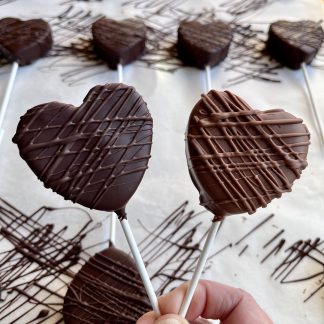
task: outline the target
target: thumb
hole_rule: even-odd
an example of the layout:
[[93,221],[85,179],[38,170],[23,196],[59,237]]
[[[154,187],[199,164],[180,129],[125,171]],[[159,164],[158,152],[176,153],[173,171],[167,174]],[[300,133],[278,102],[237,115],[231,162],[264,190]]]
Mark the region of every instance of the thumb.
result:
[[189,322],[185,319],[184,318],[179,316],[179,315],[172,314],[168,314],[160,317],[153,323],[156,324],[189,324]]

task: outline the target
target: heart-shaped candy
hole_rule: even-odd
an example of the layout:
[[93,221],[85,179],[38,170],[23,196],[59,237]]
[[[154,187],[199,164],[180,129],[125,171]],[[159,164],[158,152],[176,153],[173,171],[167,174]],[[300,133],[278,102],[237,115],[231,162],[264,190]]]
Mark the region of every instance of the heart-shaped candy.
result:
[[177,44],[179,57],[185,64],[198,67],[202,69],[208,66],[214,66],[216,65],[226,58],[232,38],[232,32],[231,27],[227,23],[220,21],[216,21],[211,23],[203,24],[196,21],[182,21],[178,29],[178,40]]
[[299,69],[302,63],[310,64],[321,47],[324,39],[324,33],[320,23],[308,20],[298,21],[294,22],[281,20],[270,24],[269,35],[267,43],[267,48],[270,54],[278,61],[282,64],[292,69]]
[[0,56],[2,56],[10,62],[16,62],[21,66],[30,64],[35,60],[46,55],[51,48],[53,43],[52,39],[51,30],[49,24],[43,20],[39,19],[36,19],[24,21],[14,18],[5,18],[0,20]]
[[186,136],[186,152],[189,170],[192,180],[199,191],[201,203],[217,217],[221,218],[226,215],[247,212],[252,215],[258,207],[265,207],[273,198],[278,198],[285,192],[290,191],[294,180],[300,177],[301,172],[307,165],[306,157],[308,150],[310,135],[302,120],[281,109],[262,111],[254,110],[239,97],[227,91],[219,92],[213,90],[203,96],[193,109],[189,119]]
[[135,323],[139,317],[151,309],[151,307],[142,282],[133,259],[122,251],[111,247],[91,257],[75,276],[69,287],[65,297],[63,310],[64,320],[65,324],[90,323],[117,323],[130,324]]
[[29,110],[21,119],[18,125],[16,134],[13,140],[18,146],[22,157],[46,187],[51,188],[65,198],[81,204],[87,207],[107,211],[115,211],[123,218],[125,205],[134,193],[140,183],[147,168],[152,142],[152,119],[146,104],[134,88],[123,84],[107,84],[96,86],[90,90],[80,107],[75,107],[71,105],[55,102],[39,105]]
[[120,21],[105,18],[101,18],[92,25],[92,29],[94,48],[99,57],[106,61],[108,65],[111,69],[116,69],[118,64],[126,65],[139,58],[143,53],[145,49],[146,37],[146,26],[142,21],[133,19],[128,19]]

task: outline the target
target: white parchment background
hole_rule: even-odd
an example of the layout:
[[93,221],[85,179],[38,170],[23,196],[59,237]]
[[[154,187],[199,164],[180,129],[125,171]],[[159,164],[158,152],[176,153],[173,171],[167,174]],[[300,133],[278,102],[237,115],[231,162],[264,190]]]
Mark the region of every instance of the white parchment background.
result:
[[[267,215],[274,212],[276,216],[269,225],[248,239],[249,249],[238,259],[238,254],[244,245],[230,249],[215,258],[213,266],[204,277],[242,288],[250,292],[269,314],[275,323],[324,323],[324,289],[306,303],[302,302],[307,294],[318,287],[317,280],[283,285],[269,277],[279,259],[269,259],[264,265],[259,262],[265,255],[262,245],[278,231],[277,227],[285,229],[285,238],[290,245],[300,239],[324,238],[324,157],[321,153],[301,72],[284,69],[280,71],[282,82],[277,84],[257,81],[249,81],[227,89],[241,96],[253,107],[259,109],[282,108],[304,119],[312,135],[312,143],[309,155],[309,166],[294,186],[292,193],[285,195],[243,222],[241,216],[234,216],[227,219],[215,245],[215,250],[239,238]],[[184,150],[184,135],[188,115],[204,88],[204,72],[191,68],[184,68],[174,73],[163,72],[146,68],[139,64],[132,64],[124,69],[124,82],[133,85],[147,102],[154,119],[154,143],[149,168],[141,185],[128,206],[129,220],[139,241],[144,232],[137,222],[137,218],[152,228],[181,203],[188,198],[192,207],[199,211],[198,195],[188,175]],[[38,104],[54,100],[79,105],[90,88],[97,84],[117,81],[117,73],[107,69],[107,73],[96,75],[76,86],[70,87],[63,83],[60,76],[64,68],[48,71],[41,69],[52,59],[42,59],[30,66],[20,68],[5,122],[5,136],[0,152],[0,196],[24,211],[33,211],[42,205],[65,206],[71,204],[53,192],[45,189],[25,163],[19,156],[17,147],[11,142],[19,117],[28,109]],[[324,18],[324,1],[306,0],[276,0],[247,20],[259,25],[280,19],[306,19],[319,20]],[[50,14],[54,16],[64,10],[59,0],[49,2],[33,0],[25,1],[21,0],[0,7],[0,16],[37,17]],[[123,13],[120,0],[89,3],[74,2],[81,8],[91,8],[96,12],[119,18],[130,16],[132,12]],[[324,71],[309,68],[310,80],[324,123]],[[212,84],[215,89],[223,89],[230,72],[225,72],[222,65],[212,70]],[[186,1],[185,7],[218,6],[219,1],[204,1]],[[8,78],[9,66],[0,70],[0,99],[3,94]],[[301,271],[309,274],[316,273],[318,265],[305,262]],[[122,233],[118,231],[122,248],[127,249]],[[79,221],[67,216],[66,220],[70,225]],[[107,233],[100,232],[93,240],[107,236]],[[210,218],[206,216],[205,229],[209,225]],[[93,212],[94,217],[100,217],[100,213]]]

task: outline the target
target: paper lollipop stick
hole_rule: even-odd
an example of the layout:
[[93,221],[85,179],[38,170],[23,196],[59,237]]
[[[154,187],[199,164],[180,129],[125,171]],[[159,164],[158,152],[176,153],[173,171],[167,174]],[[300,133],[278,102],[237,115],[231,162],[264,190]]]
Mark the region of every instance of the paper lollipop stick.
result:
[[4,132],[3,125],[5,115],[8,107],[9,101],[11,96],[19,65],[18,63],[14,62],[12,65],[8,83],[5,92],[1,106],[0,111],[0,143],[1,143]]
[[76,107],[62,103],[52,102],[34,107],[25,114],[18,125],[16,134],[13,140],[18,146],[22,157],[46,187],[50,188],[67,199],[93,209],[116,213],[119,218],[139,271],[145,285],[153,309],[159,315],[157,299],[127,220],[125,209],[127,203],[135,192],[141,181],[147,168],[152,144],[152,133],[153,121],[146,104],[141,96],[137,93],[133,87],[118,83],[109,84],[96,86],[90,90],[80,107]]
[[3,123],[14,85],[15,80],[19,66],[27,65],[31,63],[35,60],[46,55],[51,48],[53,42],[50,27],[48,23],[40,19],[36,19],[24,21],[14,18],[4,18],[0,20],[0,55],[9,61],[7,62],[12,62],[12,66],[8,84],[3,99],[0,110],[0,144],[4,132],[3,127]]
[[307,20],[293,22],[281,20],[271,24],[269,30],[267,44],[267,48],[272,57],[288,68],[295,70],[301,68],[303,72],[304,77],[307,88],[313,114],[319,134],[322,149],[324,149],[324,128],[320,117],[319,110],[315,103],[310,84],[306,67],[306,64],[310,64],[316,56],[324,40],[324,32],[319,22]]
[[317,127],[320,134],[319,135],[321,144],[323,149],[324,149],[324,129],[320,115],[319,110],[316,105],[315,102],[312,91],[308,75],[307,69],[305,63],[302,63],[301,66],[303,73],[308,92],[309,97],[313,114],[314,117],[317,124]]
[[212,89],[211,82],[211,70],[209,65],[206,65],[205,69],[206,81],[206,93]]
[[187,289],[186,294],[182,303],[179,313],[179,315],[185,318],[192,299],[202,273],[213,246],[214,241],[222,221],[218,221],[213,221],[207,237],[202,251],[196,267],[194,273]]
[[160,316],[160,312],[157,298],[153,287],[140,253],[132,232],[131,228],[126,218],[121,219],[121,224],[124,232],[132,253],[134,259],[139,273],[141,277],[152,307],[157,316]]
[[[111,213],[110,220],[110,241],[112,245],[115,245],[116,231],[116,221],[117,217],[116,217],[115,213]],[[122,64],[119,63],[117,66],[118,74],[118,81],[119,83],[123,83],[123,68]]]
[[229,92],[219,92],[212,90],[199,101],[192,110],[188,123],[186,135],[186,153],[189,172],[194,184],[199,191],[201,204],[215,215],[206,242],[183,303],[180,310],[180,315],[185,317],[194,292],[218,229],[224,216],[237,214],[246,212],[252,214],[260,207],[265,207],[272,199],[281,197],[282,193],[290,191],[294,180],[300,177],[301,172],[307,165],[306,159],[309,143],[309,132],[301,120],[280,109],[266,111],[254,110],[240,98]]

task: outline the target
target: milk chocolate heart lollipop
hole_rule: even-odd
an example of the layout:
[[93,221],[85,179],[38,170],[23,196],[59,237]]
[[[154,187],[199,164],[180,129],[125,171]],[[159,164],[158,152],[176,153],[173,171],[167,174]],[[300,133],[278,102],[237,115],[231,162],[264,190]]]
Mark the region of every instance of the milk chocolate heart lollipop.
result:
[[272,56],[282,64],[292,69],[297,69],[301,68],[302,63],[310,64],[318,52],[324,40],[324,33],[322,27],[318,22],[307,20],[292,22],[294,21],[289,21],[281,20],[270,24],[269,35],[267,43],[267,48]]
[[145,290],[134,262],[131,257],[122,251],[112,247],[102,251],[91,257],[75,276],[69,287],[65,297],[63,309],[64,321],[66,324],[89,323],[135,323],[139,317],[151,309],[148,298],[146,297]]
[[146,28],[143,22],[135,19],[128,19],[120,21],[105,18],[101,18],[92,25],[92,29],[94,48],[99,57],[106,61],[108,65],[111,69],[117,69],[118,64],[125,65],[130,63],[139,58],[143,53],[145,49],[146,35]]
[[211,211],[216,217],[247,212],[252,215],[258,207],[265,207],[273,198],[278,198],[285,192],[290,191],[294,180],[300,177],[302,171],[307,165],[306,157],[308,150],[310,135],[302,120],[281,109],[262,111],[252,109],[247,103],[237,96],[227,91],[219,92],[214,90],[203,96],[193,109],[189,119],[187,131],[186,154],[191,177],[200,194],[201,204]]
[[21,66],[30,64],[35,60],[46,55],[51,48],[53,42],[50,27],[48,23],[41,19],[36,19],[24,21],[16,18],[5,18],[0,20],[0,55],[7,59],[10,62],[16,62]]
[[121,84],[107,84],[92,88],[85,98],[80,107],[56,102],[52,102],[34,107],[21,117],[16,134],[13,140],[18,146],[22,157],[46,187],[51,188],[65,198],[81,204],[87,207],[107,211],[115,211],[124,214],[125,205],[134,193],[142,179],[147,168],[152,142],[152,119],[147,107],[141,96],[131,87]]
[[247,103],[237,96],[227,91],[223,92],[212,90],[207,95],[203,95],[192,111],[188,123],[186,135],[186,154],[190,175],[200,194],[200,203],[215,215],[203,249],[179,312],[183,318],[186,314],[222,219],[226,216],[246,212],[252,214],[260,207],[265,207],[273,198],[278,198],[285,192],[290,191],[294,180],[299,177],[302,171],[307,165],[306,157],[308,150],[310,134],[301,119],[297,118],[281,109],[262,111],[252,109]]
[[184,21],[180,23],[178,31],[178,44],[177,42],[179,56],[185,64],[197,67],[203,69],[207,66],[213,67],[221,62],[227,55],[232,38],[232,32],[231,27],[227,23],[220,21],[216,21],[211,23],[205,24],[195,21]]

